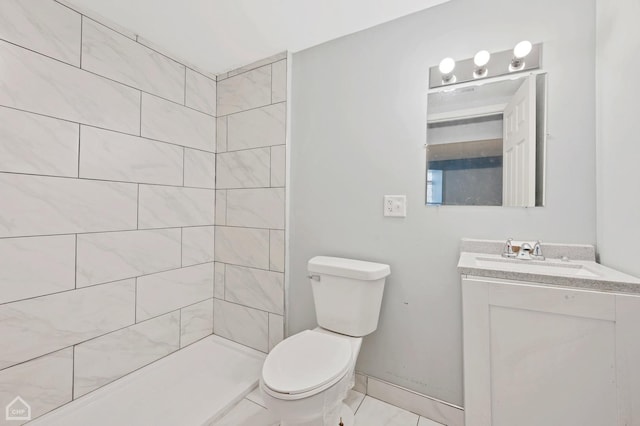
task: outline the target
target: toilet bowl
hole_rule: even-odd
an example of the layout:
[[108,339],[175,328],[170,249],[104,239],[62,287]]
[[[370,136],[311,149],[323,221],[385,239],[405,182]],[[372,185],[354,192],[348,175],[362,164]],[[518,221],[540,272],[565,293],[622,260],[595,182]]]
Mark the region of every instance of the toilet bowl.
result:
[[319,327],[292,335],[275,346],[265,360],[260,381],[260,388],[267,407],[280,421],[282,426],[337,426],[341,420],[345,426],[353,426],[353,412],[342,402],[354,384],[354,371],[363,336],[372,333],[377,327],[385,279],[391,273],[388,265],[355,260],[320,256],[309,260],[309,269]]

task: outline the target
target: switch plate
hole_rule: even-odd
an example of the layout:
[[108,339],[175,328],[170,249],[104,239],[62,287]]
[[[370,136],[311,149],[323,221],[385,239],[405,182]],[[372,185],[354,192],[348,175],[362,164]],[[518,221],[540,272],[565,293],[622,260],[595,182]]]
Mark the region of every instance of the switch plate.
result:
[[406,217],[406,195],[384,195],[384,216],[391,217]]

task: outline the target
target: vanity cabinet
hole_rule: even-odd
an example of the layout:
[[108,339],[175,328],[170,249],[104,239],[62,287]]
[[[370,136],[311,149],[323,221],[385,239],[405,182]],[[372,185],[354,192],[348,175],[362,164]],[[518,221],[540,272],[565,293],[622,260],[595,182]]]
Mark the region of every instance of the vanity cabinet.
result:
[[640,426],[640,296],[548,286],[536,284],[462,275],[464,366],[464,401],[466,426]]

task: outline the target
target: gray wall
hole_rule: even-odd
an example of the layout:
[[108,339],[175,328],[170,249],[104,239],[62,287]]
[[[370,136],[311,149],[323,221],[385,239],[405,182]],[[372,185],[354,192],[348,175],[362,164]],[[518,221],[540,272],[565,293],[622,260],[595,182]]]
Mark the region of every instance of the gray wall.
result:
[[601,263],[640,277],[640,263],[637,258],[637,245],[640,240],[640,179],[638,175],[638,159],[640,155],[640,134],[638,130],[638,96],[640,84],[635,71],[640,68],[640,58],[637,54],[640,49],[640,29],[637,24],[637,18],[640,14],[640,3],[636,0],[622,0],[614,1],[598,0],[597,5],[598,10],[597,29],[597,123],[598,227],[598,249]]
[[[505,239],[509,237],[578,243],[595,243],[594,44],[595,2],[579,0],[558,1],[453,0],[447,4],[297,53],[293,56],[291,196],[291,263],[289,334],[315,326],[313,300],[306,274],[306,261],[316,254],[335,255],[390,263],[392,272],[386,287],[378,331],[365,338],[357,370],[462,406],[462,360],[460,283],[456,269],[459,241],[462,237]],[[512,48],[521,38],[544,43],[544,67],[549,73],[549,129],[546,207],[529,209],[488,207],[424,207],[427,69],[445,57],[470,58],[480,49],[496,51]],[[408,217],[404,219],[384,218],[382,212],[383,194],[406,194],[408,198]]]
[[213,320],[216,82],[161,54],[52,0],[1,0],[0,5],[0,56],[3,60],[0,87],[0,281],[0,408],[19,395],[30,405],[35,418],[212,333]]

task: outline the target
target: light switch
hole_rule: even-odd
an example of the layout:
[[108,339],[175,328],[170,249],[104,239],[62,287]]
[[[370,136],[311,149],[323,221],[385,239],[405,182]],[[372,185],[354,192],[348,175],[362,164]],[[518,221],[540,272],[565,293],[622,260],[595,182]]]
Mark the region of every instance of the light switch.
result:
[[384,195],[384,216],[393,217],[406,217],[406,195]]

